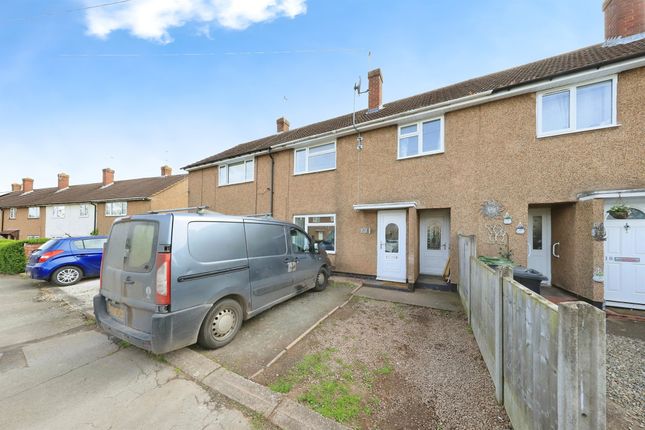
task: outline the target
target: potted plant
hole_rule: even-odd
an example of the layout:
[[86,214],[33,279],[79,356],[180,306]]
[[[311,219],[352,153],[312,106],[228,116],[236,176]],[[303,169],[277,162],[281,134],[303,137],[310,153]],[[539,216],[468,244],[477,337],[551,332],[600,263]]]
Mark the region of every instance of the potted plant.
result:
[[593,274],[593,278],[592,278],[594,282],[604,282],[604,274],[602,270],[598,267],[596,268],[595,269]]
[[610,207],[608,211],[608,212],[613,218],[620,219],[624,219],[628,218],[629,214],[629,207],[625,205],[625,204],[621,202],[622,203],[617,203]]

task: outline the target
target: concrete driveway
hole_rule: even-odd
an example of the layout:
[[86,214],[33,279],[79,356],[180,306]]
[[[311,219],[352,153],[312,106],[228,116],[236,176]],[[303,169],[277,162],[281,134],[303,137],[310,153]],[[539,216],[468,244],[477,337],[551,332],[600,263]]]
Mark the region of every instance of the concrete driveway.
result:
[[56,301],[46,291],[47,284],[37,283],[25,278],[0,276],[0,388],[0,429],[63,428],[67,429],[82,428],[208,428],[212,429],[247,428],[269,428],[260,418],[251,416],[235,403],[211,391],[206,390],[164,362],[136,348],[114,343],[77,312],[64,303]]
[[327,289],[321,292],[310,291],[289,300],[245,322],[237,336],[228,346],[215,350],[206,350],[196,346],[192,348],[212,358],[227,368],[243,376],[250,377],[265,366],[292,342],[299,337],[316,322],[332,310],[346,301],[350,296],[354,286],[349,284],[331,284]]
[[[215,350],[206,350],[196,345],[191,348],[205,355],[231,370],[245,377],[250,377],[265,366],[292,342],[300,336],[315,323],[332,310],[346,301],[350,296],[355,285],[340,282],[331,284],[328,288],[321,292],[310,291],[280,304],[245,322],[237,336],[228,346]],[[87,313],[92,314],[92,297],[98,293],[99,281],[96,279],[83,281],[73,286],[59,288],[47,285],[54,293],[63,294],[70,303]]]

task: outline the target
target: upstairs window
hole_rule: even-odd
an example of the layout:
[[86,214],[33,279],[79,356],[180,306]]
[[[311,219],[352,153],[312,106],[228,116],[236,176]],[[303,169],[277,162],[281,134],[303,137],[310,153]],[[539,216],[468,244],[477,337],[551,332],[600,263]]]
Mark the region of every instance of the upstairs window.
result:
[[89,217],[89,205],[87,204],[81,204],[79,207],[79,215],[81,218],[85,218]]
[[537,135],[540,137],[572,132],[596,129],[616,125],[616,77],[600,81],[558,89],[538,94],[537,101]]
[[34,219],[39,218],[40,218],[40,207],[29,207],[28,210],[28,218]]
[[52,206],[51,209],[51,213],[53,218],[58,218],[60,219],[65,218],[65,206]]
[[252,182],[254,179],[254,159],[233,163],[221,165],[219,167],[219,179],[218,186],[237,184],[247,182]]
[[114,217],[119,216],[123,216],[127,215],[127,202],[107,202],[105,206],[105,216]]
[[398,148],[398,159],[435,154],[444,152],[443,133],[443,118],[438,118],[432,120],[406,125],[399,127]]
[[10,208],[9,211],[9,219],[15,220],[16,218],[17,212],[17,208]]
[[309,173],[332,170],[336,169],[336,142],[296,149],[295,152],[294,175]]

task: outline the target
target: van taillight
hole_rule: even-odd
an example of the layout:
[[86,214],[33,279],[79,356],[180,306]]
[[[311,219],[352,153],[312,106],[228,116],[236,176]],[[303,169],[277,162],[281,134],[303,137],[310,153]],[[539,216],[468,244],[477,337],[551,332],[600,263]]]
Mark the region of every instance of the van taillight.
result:
[[156,260],[156,304],[161,305],[169,305],[171,292],[170,290],[171,276],[171,253],[158,253]]
[[46,261],[51,258],[64,252],[63,250],[56,250],[52,251],[49,251],[44,253],[39,257],[38,262],[41,263]]

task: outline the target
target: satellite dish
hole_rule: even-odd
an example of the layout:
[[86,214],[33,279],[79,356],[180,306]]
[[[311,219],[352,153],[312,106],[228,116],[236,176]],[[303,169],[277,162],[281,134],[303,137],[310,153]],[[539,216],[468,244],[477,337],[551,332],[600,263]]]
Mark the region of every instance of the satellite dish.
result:
[[358,80],[355,84],[354,87],[354,91],[356,91],[359,95],[361,92],[361,78],[359,74]]

